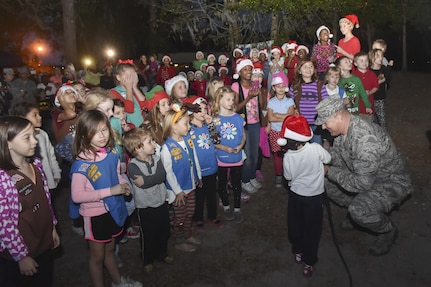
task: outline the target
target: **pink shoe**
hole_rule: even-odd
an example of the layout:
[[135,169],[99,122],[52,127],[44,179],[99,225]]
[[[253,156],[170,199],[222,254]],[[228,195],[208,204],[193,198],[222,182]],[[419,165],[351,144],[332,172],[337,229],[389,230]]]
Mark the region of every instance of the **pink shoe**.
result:
[[256,177],[257,181],[261,182],[265,181],[264,180],[263,174],[261,170],[256,170]]
[[313,273],[313,266],[306,264],[305,263],[303,271],[303,275],[306,277],[311,277]]
[[251,196],[245,192],[241,192],[241,201],[246,202],[248,202],[251,198]]

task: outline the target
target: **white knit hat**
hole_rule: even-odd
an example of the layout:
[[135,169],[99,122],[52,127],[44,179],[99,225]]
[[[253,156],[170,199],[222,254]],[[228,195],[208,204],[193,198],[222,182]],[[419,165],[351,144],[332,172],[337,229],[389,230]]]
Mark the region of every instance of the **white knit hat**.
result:
[[168,95],[171,96],[172,92],[172,90],[175,84],[181,81],[183,81],[185,84],[187,90],[189,84],[187,80],[184,76],[180,75],[177,75],[170,79],[165,82],[165,90]]

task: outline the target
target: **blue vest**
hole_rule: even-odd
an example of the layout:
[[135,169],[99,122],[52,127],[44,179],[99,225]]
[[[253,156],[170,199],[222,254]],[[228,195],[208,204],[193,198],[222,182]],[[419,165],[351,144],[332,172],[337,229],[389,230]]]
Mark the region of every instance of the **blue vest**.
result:
[[[219,115],[217,120],[214,120],[215,126],[220,133],[221,137],[221,144],[233,148],[237,147],[241,142],[243,138],[244,122],[244,118],[237,114],[230,116],[223,116]],[[216,154],[219,161],[226,163],[236,163],[242,161],[242,152],[236,153],[228,153],[220,149],[216,149]]]
[[218,171],[218,166],[216,157],[216,153],[214,145],[210,137],[210,134],[206,125],[199,127],[192,125],[190,132],[190,137],[193,141],[195,147],[201,170],[202,176],[208,176],[213,174]]
[[[167,138],[164,145],[166,145],[169,151],[171,156],[172,166],[173,171],[178,182],[182,189],[183,190],[190,190],[193,186],[192,177],[190,169],[191,165],[193,166],[194,178],[198,179],[193,149],[194,147],[193,142],[189,136],[183,137],[184,141],[185,141],[188,153],[187,153],[179,143],[170,137]],[[166,180],[166,185],[167,189],[172,190],[171,186],[169,184]]]
[[[82,160],[76,159],[73,163],[70,170],[70,174],[75,173],[79,173],[85,175],[95,190],[112,187],[119,184],[119,181],[117,171],[117,167],[119,159],[117,153],[109,151],[107,155],[103,160],[96,162]],[[116,222],[118,226],[122,227],[128,214],[123,195],[112,195],[103,199],[106,209],[111,215]]]

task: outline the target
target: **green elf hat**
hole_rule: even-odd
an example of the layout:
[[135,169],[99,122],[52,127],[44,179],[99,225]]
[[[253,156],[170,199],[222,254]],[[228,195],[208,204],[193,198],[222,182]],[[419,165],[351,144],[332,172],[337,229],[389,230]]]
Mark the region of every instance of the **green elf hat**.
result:
[[148,111],[151,111],[156,104],[161,100],[166,98],[166,99],[170,100],[169,96],[168,95],[165,91],[162,86],[158,85],[155,85],[149,92],[144,93],[146,100],[146,106],[145,106]]

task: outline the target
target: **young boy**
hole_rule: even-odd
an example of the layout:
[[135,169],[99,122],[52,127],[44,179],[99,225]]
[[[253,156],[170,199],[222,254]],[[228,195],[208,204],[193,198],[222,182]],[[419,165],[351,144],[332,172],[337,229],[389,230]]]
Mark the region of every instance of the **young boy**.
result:
[[42,123],[42,119],[39,113],[39,105],[34,102],[30,102],[24,101],[22,102],[13,102],[11,107],[9,111],[10,115],[18,116],[25,118],[30,121],[35,128],[36,134],[36,138],[38,142],[38,147],[36,151],[36,156],[41,158],[43,170],[46,176],[49,189],[52,195],[61,178],[61,170],[57,161],[54,149],[51,143],[48,135],[45,131],[41,129]]
[[[375,92],[379,89],[379,85],[377,76],[369,68],[369,62],[368,53],[360,52],[354,55],[354,65],[357,67],[352,72],[353,75],[355,75],[361,79],[363,85],[366,92],[373,111],[374,113],[374,96]],[[373,121],[373,114],[367,114],[365,110],[364,102],[360,99],[359,111],[360,115],[365,119],[369,121]]]
[[[136,207],[138,211],[138,219],[140,224],[141,234],[141,253],[143,257],[144,270],[147,272],[153,272],[153,263],[157,258],[167,263],[172,263],[173,258],[168,255],[167,250],[168,240],[170,236],[170,225],[168,205],[169,194],[164,183],[166,179],[166,173],[159,156],[155,155],[155,142],[152,137],[150,131],[140,128],[135,128],[125,133],[123,144],[126,149],[132,156],[127,168],[129,177],[133,183],[135,191],[134,198]],[[172,197],[171,202],[174,202]]]
[[341,68],[341,78],[338,85],[341,87],[343,87],[347,95],[348,102],[347,107],[348,111],[353,114],[359,114],[359,102],[360,98],[364,102],[366,114],[373,114],[371,104],[368,99],[368,96],[360,79],[356,76],[351,74],[352,64],[348,57],[342,56],[337,59],[335,63],[337,67]]
[[324,164],[328,164],[331,160],[330,154],[318,143],[307,143],[313,137],[313,133],[306,119],[301,115],[292,115],[285,118],[281,131],[282,138],[277,140],[278,144],[282,146],[287,145],[287,151],[284,156],[283,163],[283,173],[290,186],[288,204],[288,235],[296,263],[304,263],[303,275],[307,277],[312,276],[313,270],[313,266],[318,260],[318,248],[322,230],[324,194]]
[[[384,39],[378,39],[374,41],[372,45],[372,49],[381,49],[384,55],[386,53],[387,45]],[[382,65],[388,67],[393,67],[394,63],[394,61],[392,60],[387,61],[386,57],[383,57]]]
[[126,121],[126,115],[124,102],[118,99],[114,99],[113,102],[114,102],[113,113],[113,117],[120,119],[121,123],[121,127],[124,133],[130,130],[135,128],[135,125]]

